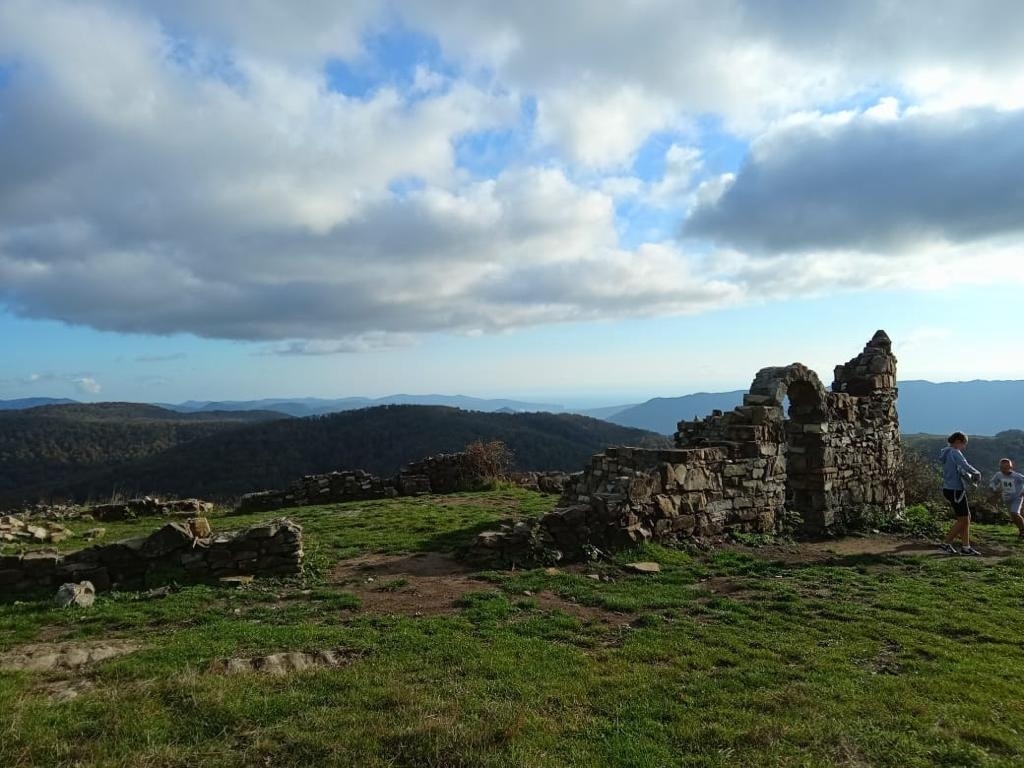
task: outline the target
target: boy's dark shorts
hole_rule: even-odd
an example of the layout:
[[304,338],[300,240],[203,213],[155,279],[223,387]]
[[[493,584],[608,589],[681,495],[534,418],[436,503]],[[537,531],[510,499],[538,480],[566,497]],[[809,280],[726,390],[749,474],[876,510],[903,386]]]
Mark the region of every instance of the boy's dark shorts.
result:
[[957,518],[970,517],[970,511],[966,492],[962,490],[943,489],[943,495],[953,508],[954,514]]

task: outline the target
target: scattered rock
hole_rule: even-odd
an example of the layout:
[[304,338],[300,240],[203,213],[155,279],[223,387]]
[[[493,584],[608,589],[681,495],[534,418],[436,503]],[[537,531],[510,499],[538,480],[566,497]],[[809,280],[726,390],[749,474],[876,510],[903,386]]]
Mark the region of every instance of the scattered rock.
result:
[[78,680],[59,680],[39,685],[35,690],[46,696],[51,703],[58,704],[72,700],[94,689],[96,685],[88,680],[80,679]]
[[55,601],[58,606],[65,608],[75,605],[85,608],[91,607],[95,600],[95,588],[91,581],[83,581],[78,583],[65,583],[59,588],[55,597]]
[[151,589],[141,595],[141,599],[157,599],[166,597],[180,589],[177,585],[172,584]]
[[193,536],[197,538],[207,538],[211,536],[212,530],[209,522],[206,517],[189,518],[187,522]]
[[624,565],[624,568],[629,571],[636,573],[647,574],[660,572],[661,568],[659,564],[655,562],[635,562]]
[[52,522],[44,522],[40,524],[30,524],[13,515],[2,515],[0,519],[0,542],[14,542],[21,541],[27,543],[49,542],[54,543],[61,541],[72,535],[71,531],[62,525]]
[[340,649],[311,652],[284,652],[248,658],[234,657],[215,662],[211,667],[211,671],[230,675],[235,674],[261,673],[275,675],[281,675],[317,667],[336,667],[345,665],[361,657],[363,653],[344,648]]
[[242,586],[240,585],[251,583],[254,578],[252,575],[239,575],[235,576],[228,576],[222,577],[218,580],[221,584]]
[[19,647],[0,655],[0,670],[42,672],[56,670],[78,670],[87,665],[136,651],[142,646],[139,642],[128,640],[104,640],[88,642],[45,643],[32,644]]

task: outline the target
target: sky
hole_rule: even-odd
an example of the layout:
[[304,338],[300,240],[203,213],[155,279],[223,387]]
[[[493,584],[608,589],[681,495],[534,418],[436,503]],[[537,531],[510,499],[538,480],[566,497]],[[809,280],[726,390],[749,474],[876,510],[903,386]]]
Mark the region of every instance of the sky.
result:
[[826,379],[881,327],[892,337],[902,380],[1024,379],[1018,334],[1024,279],[1024,5],[1016,0],[632,0],[615,4],[579,0],[409,0],[402,2],[302,0],[0,0],[0,399],[41,396],[149,402],[438,393],[527,399],[592,406],[747,387],[759,367],[803,361]]

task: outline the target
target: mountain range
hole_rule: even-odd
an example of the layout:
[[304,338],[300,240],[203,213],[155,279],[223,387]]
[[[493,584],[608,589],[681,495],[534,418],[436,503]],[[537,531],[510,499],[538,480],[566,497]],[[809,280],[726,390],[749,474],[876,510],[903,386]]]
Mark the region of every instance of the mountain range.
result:
[[[1024,381],[977,381],[936,383],[920,380],[899,381],[898,408],[902,433],[908,434],[920,433],[946,435],[956,430],[976,435],[994,435],[1005,430],[1024,428]],[[657,398],[604,416],[608,421],[668,435],[675,432],[678,421],[708,415],[712,409],[729,410],[741,404],[745,389],[722,393],[700,393],[674,398]]]
[[[417,395],[399,394],[378,398],[355,397],[336,399],[312,398],[281,398],[243,401],[189,401],[177,404],[156,403],[161,408],[183,414],[223,413],[252,411],[278,413],[296,417],[305,417],[387,405],[435,405],[489,413],[568,412],[605,420],[619,425],[670,435],[680,420],[704,417],[714,409],[729,410],[740,404],[745,389],[725,392],[690,394],[678,397],[659,397],[642,403],[586,409],[567,408],[559,404],[505,399],[489,399],[455,395]],[[900,381],[899,408],[902,432],[945,435],[957,429],[976,435],[993,435],[1004,430],[1024,427],[1024,381],[976,381],[936,383],[920,380]],[[0,412],[76,401],[45,398],[0,401]]]
[[128,494],[149,493],[226,498],[254,490],[281,487],[302,475],[342,469],[361,469],[388,476],[410,461],[432,454],[457,451],[476,440],[504,442],[513,452],[517,470],[578,469],[595,453],[609,445],[623,444],[668,447],[671,441],[662,436],[575,414],[527,413],[485,413],[438,406],[381,406],[301,419],[274,412],[219,412],[183,414],[144,404],[79,404],[0,412],[0,506],[14,506],[42,499],[104,499],[119,491]]
[[163,408],[184,413],[212,411],[237,411],[260,410],[276,411],[297,417],[311,416],[386,405],[432,405],[452,407],[481,412],[530,412],[543,411],[557,413],[568,410],[559,404],[526,402],[508,399],[488,399],[457,395],[428,394],[424,395],[395,394],[379,398],[353,397],[336,399],[312,398],[281,398],[244,401],[188,401],[178,404],[156,403]]

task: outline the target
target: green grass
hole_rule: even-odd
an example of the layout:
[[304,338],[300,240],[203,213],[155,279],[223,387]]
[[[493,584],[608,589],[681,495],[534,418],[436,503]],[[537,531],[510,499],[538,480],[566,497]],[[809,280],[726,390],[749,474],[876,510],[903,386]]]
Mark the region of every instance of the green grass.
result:
[[[1015,554],[995,562],[949,557],[858,556],[824,564],[775,563],[757,549],[691,554],[653,545],[580,570],[489,572],[479,591],[464,596],[455,615],[402,618],[358,613],[358,599],[326,578],[335,562],[360,554],[457,550],[487,525],[548,509],[553,499],[518,490],[347,504],[287,511],[303,525],[312,567],[302,579],[259,579],[241,587],[190,585],[157,600],[132,592],[102,594],[91,611],[63,612],[41,602],[0,605],[0,652],[36,639],[127,637],[140,639],[144,650],[94,666],[85,675],[96,688],[67,704],[50,704],[38,689],[52,674],[0,673],[0,765],[205,766],[747,766],[1017,766],[1024,754],[1024,655],[1020,635],[1024,587],[1024,550],[1009,527],[976,526],[976,539],[1009,547]],[[220,657],[325,648],[351,648],[352,664],[285,677],[224,677],[206,671]],[[634,559],[656,560],[663,570],[655,575],[629,575],[620,565]],[[550,592],[590,612],[542,608],[538,595]],[[213,518],[215,529],[245,525],[279,513]],[[118,532],[146,532],[160,521],[131,522]],[[381,592],[406,590],[400,578],[379,581]]]

